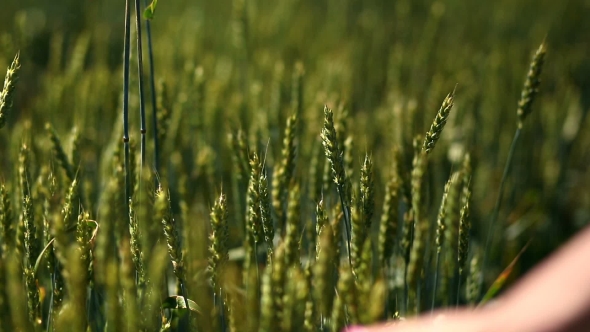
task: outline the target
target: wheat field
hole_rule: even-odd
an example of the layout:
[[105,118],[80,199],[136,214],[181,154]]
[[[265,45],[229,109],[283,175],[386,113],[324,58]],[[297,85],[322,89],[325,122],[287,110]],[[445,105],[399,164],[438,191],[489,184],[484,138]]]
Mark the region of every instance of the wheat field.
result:
[[490,1],[430,0],[288,0],[272,2],[257,0],[125,0],[59,0],[48,2],[5,0],[0,7],[0,69],[5,78],[0,95],[0,331],[341,331],[345,326],[403,319],[440,308],[484,305],[590,222],[590,118],[590,44],[587,37],[589,1],[509,0]]

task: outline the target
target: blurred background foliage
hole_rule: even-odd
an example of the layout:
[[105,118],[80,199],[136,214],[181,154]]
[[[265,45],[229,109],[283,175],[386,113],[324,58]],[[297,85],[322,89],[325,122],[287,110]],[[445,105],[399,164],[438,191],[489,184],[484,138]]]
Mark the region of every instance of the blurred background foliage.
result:
[[[306,189],[310,181],[309,162],[318,150],[324,103],[348,115],[347,133],[354,137],[353,165],[357,173],[365,152],[374,156],[377,206],[379,210],[395,144],[411,154],[411,137],[427,130],[444,96],[457,85],[455,108],[432,158],[429,176],[429,214],[434,220],[445,181],[452,170],[457,168],[465,150],[471,153],[473,161],[473,238],[482,244],[516,123],[516,107],[532,53],[545,38],[548,49],[539,95],[524,128],[507,185],[491,255],[494,265],[486,280],[491,281],[530,238],[534,240],[520,262],[520,272],[524,272],[590,221],[590,140],[588,112],[590,108],[590,0],[511,0],[486,1],[432,0],[291,0],[273,1],[251,0],[160,0],[152,25],[156,80],[166,82],[172,116],[161,172],[168,179],[174,199],[186,194],[190,219],[185,221],[203,231],[203,244],[193,244],[205,253],[209,209],[221,188],[230,188],[234,170],[227,135],[243,127],[253,150],[268,151],[267,162],[271,168],[279,157],[285,122],[292,110],[295,67],[303,65],[303,101],[296,172],[296,178]],[[15,176],[18,151],[21,141],[33,142],[34,179],[43,164],[53,164],[47,136],[42,130],[49,121],[64,139],[75,125],[82,136],[80,169],[90,194],[88,211],[100,222],[100,197],[109,173],[105,160],[115,144],[120,144],[124,1],[108,0],[2,0],[0,15],[0,68],[5,68],[20,49],[22,69],[13,111],[0,135],[0,180]],[[239,246],[240,226],[239,198],[229,192],[233,245]],[[319,197],[302,190],[303,220],[309,219]],[[131,95],[132,140],[139,141],[136,93]]]

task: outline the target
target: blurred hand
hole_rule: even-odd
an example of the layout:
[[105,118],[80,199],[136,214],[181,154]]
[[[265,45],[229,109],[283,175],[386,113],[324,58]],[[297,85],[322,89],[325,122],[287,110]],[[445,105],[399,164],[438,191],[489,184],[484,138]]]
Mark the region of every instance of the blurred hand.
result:
[[423,316],[405,321],[367,327],[349,327],[346,332],[525,332],[590,332],[590,228],[587,228],[575,237],[556,253],[529,273],[504,295],[485,307],[477,309],[464,309],[437,311],[432,314],[428,313]]

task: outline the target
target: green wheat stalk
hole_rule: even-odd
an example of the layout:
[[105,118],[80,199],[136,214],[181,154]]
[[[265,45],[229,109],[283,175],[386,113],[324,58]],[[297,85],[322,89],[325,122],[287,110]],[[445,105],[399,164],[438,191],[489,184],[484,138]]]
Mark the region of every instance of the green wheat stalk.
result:
[[[481,278],[484,276],[487,268],[487,262],[489,251],[489,247],[492,242],[493,234],[493,230],[498,217],[503,195],[503,190],[510,168],[516,146],[522,130],[523,122],[532,110],[532,104],[538,92],[540,83],[540,77],[546,52],[546,46],[544,40],[535,53],[530,65],[518,105],[517,112],[518,119],[517,126],[508,154],[495,203],[491,218],[488,226],[484,250],[484,258],[483,258]],[[484,283],[482,278],[480,284]]]

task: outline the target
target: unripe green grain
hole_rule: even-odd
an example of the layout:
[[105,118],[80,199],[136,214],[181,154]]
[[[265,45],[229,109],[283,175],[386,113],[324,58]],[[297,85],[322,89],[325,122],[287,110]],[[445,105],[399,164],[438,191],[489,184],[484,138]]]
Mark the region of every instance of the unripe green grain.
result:
[[273,306],[274,315],[274,319],[273,326],[277,326],[282,319],[284,306],[283,303],[283,297],[285,293],[285,280],[288,267],[286,264],[287,241],[282,241],[275,251],[275,255],[272,261],[272,291],[273,295],[272,297],[274,302]]
[[446,198],[445,217],[445,222],[444,220],[445,228],[444,235],[445,239],[444,240],[449,247],[449,250],[446,255],[450,255],[451,259],[444,262],[447,266],[452,268],[451,272],[455,267],[454,263],[456,260],[457,247],[458,241],[459,221],[460,217],[459,215],[461,202],[460,201],[461,176],[460,172],[455,172],[452,176],[449,186],[447,200]]
[[52,147],[53,153],[61,168],[65,171],[66,175],[70,181],[73,181],[75,177],[75,173],[69,158],[68,157],[59,138],[56,133],[51,124],[48,123],[44,126],[49,134],[49,137],[52,143]]
[[263,169],[260,175],[259,181],[260,207],[261,221],[264,235],[264,239],[266,244],[268,248],[268,256],[272,258],[272,254],[274,246],[274,238],[275,234],[274,223],[271,212],[271,201],[269,195],[268,181],[265,168]]
[[25,289],[22,283],[22,271],[20,261],[13,259],[6,262],[7,268],[7,272],[6,276],[7,282],[7,298],[9,298],[10,312],[13,325],[13,331],[32,331],[33,327],[27,317],[27,308],[22,295],[22,290]]
[[209,249],[208,270],[211,276],[211,284],[215,292],[221,287],[220,279],[223,275],[224,266],[228,259],[228,237],[227,212],[227,203],[225,195],[222,193],[215,202],[210,214],[211,226],[211,232],[209,237],[210,243]]
[[[431,310],[433,310],[437,297],[438,280],[440,264],[440,258],[444,243],[447,224],[447,218],[448,200],[450,188],[455,184],[453,183],[459,181],[458,173],[453,173],[445,185],[444,190],[439,209],[437,220],[437,228],[435,234],[436,256],[434,283],[434,289],[432,297],[432,303]],[[442,289],[446,292],[448,285],[448,280],[449,278],[447,264],[443,266],[445,273],[443,273]]]
[[289,197],[287,213],[286,232],[285,240],[284,241],[286,245],[285,252],[286,266],[288,267],[299,262],[300,260],[300,229],[301,231],[300,222],[300,191],[298,183],[293,183],[290,188],[289,193]]
[[133,199],[129,199],[129,231],[130,235],[129,240],[129,249],[131,253],[131,258],[137,273],[137,283],[139,287],[145,286],[146,281],[146,274],[144,261],[144,257],[142,249],[142,244],[141,240],[142,234],[140,227],[138,223],[133,202]]
[[86,330],[87,324],[86,315],[80,313],[86,312],[87,296],[87,287],[88,277],[86,273],[87,269],[81,256],[82,250],[75,244],[67,249],[66,255],[68,263],[64,271],[64,275],[68,292],[68,298],[58,316],[55,323],[56,330],[61,331],[61,330],[82,331]]
[[7,278],[6,263],[0,254],[0,318],[2,318],[3,324],[0,324],[0,332],[7,332],[12,328],[12,324],[10,316],[10,310],[9,303],[10,303],[7,291]]
[[324,209],[324,201],[320,200],[316,207],[316,240],[315,259],[317,260],[319,257],[321,241],[322,234],[324,226],[329,223],[326,213]]
[[336,185],[341,195],[345,195],[348,185],[344,167],[343,152],[339,145],[337,135],[334,127],[333,112],[326,106],[324,109],[324,125],[321,134],[325,153],[330,165],[332,173],[332,180]]
[[322,228],[320,236],[320,250],[318,250],[318,258],[315,263],[313,269],[313,298],[318,307],[318,311],[321,317],[328,317],[332,312],[334,279],[333,281],[334,267],[334,257],[335,245],[338,243],[334,237],[334,233],[331,224],[327,223]]
[[113,247],[114,231],[117,220],[124,220],[120,214],[120,210],[118,207],[120,193],[125,189],[120,177],[111,177],[108,181],[104,192],[102,195],[100,206],[101,207],[98,219],[100,226],[100,236],[97,236],[96,243],[96,280],[100,283],[106,282],[107,264],[110,259],[113,255]]
[[3,183],[0,187],[0,235],[1,237],[0,248],[2,251],[2,255],[5,256],[8,251],[14,244],[14,216],[12,210],[11,204],[8,191],[5,185]]
[[71,131],[70,141],[71,151],[71,155],[70,159],[71,161],[71,165],[73,169],[79,169],[81,165],[80,166],[81,160],[81,150],[80,146],[81,142],[81,137],[80,132],[76,126],[74,126]]
[[471,173],[470,156],[468,153],[464,159],[462,173],[463,177],[462,204],[459,220],[458,249],[458,261],[459,275],[461,276],[466,265],[469,249],[469,235],[471,227],[470,214],[471,182]]
[[400,248],[402,256],[406,262],[407,265],[409,261],[410,251],[414,237],[413,235],[415,224],[417,220],[415,213],[414,202],[415,200],[419,202],[419,196],[414,196],[414,185],[418,183],[415,180],[414,175],[419,175],[418,172],[422,172],[416,166],[423,164],[421,160],[425,158],[418,148],[418,145],[421,140],[420,136],[414,137],[414,158],[412,162],[414,164],[410,177],[407,182],[409,182],[409,190],[411,193],[403,199],[407,201],[408,209],[404,215],[404,226],[402,230],[402,236],[400,244]]
[[[349,186],[348,191],[346,194],[347,199],[350,199],[351,192],[358,190],[358,183],[356,182],[351,183],[353,178],[355,179],[354,154],[354,143],[355,143],[353,135],[348,133],[343,133],[348,135],[341,146],[343,151],[343,158],[344,168],[346,176],[349,180]],[[337,135],[341,134],[337,129]]]
[[313,332],[317,330],[316,324],[317,320],[316,309],[315,303],[313,299],[312,288],[313,284],[312,280],[313,272],[313,265],[311,260],[310,260],[305,270],[305,276],[309,293],[305,302],[305,310],[304,315],[303,330],[307,332]]
[[314,140],[311,153],[311,158],[309,166],[308,187],[308,194],[312,201],[316,202],[321,199],[322,189],[322,181],[324,164],[323,151],[321,144],[316,140]]
[[169,193],[160,187],[157,190],[155,194],[155,207],[157,216],[161,216],[161,224],[162,222],[164,234],[168,248],[168,252],[172,262],[174,273],[181,282],[185,279],[185,274],[183,256],[180,244],[180,239],[176,222],[172,214],[170,202]]
[[321,134],[322,142],[323,140],[324,151],[332,171],[332,179],[336,186],[339,195],[344,217],[344,227],[346,236],[348,253],[349,257],[349,262],[352,262],[350,245],[351,241],[351,218],[350,213],[351,197],[350,184],[345,172],[345,166],[343,158],[343,150],[341,149],[334,125],[333,115],[332,111],[326,105],[324,108],[324,122]]
[[367,154],[364,161],[363,165],[361,169],[360,188],[360,200],[362,212],[363,219],[366,231],[369,232],[371,227],[374,210],[375,201],[374,194],[374,184],[373,163],[370,156]]
[[124,312],[120,301],[119,292],[121,287],[120,282],[120,276],[119,267],[114,260],[108,262],[106,269],[107,269],[106,278],[106,301],[105,306],[107,325],[115,330],[121,330],[125,329],[123,321],[124,316],[120,314]]
[[412,195],[412,211],[415,225],[412,245],[406,275],[408,285],[412,286],[416,286],[418,281],[420,272],[424,259],[425,251],[424,253],[426,239],[428,230],[428,220],[422,216],[423,207],[422,206],[422,196],[424,175],[426,171],[427,163],[427,153],[418,149],[417,143],[420,139],[415,139],[415,155],[414,159],[411,179]]
[[234,162],[235,168],[236,173],[239,180],[244,180],[248,179],[250,173],[249,162],[249,150],[248,145],[244,131],[240,128],[237,132],[229,134],[229,139],[233,154],[232,153],[232,157]]
[[363,244],[366,237],[366,229],[363,220],[362,212],[359,200],[358,198],[353,196],[352,200],[351,215],[351,235],[350,250],[350,254],[352,261],[352,268],[355,273],[358,268],[360,264],[360,260],[362,249]]
[[125,239],[122,243],[120,249],[121,262],[120,273],[120,280],[121,286],[124,296],[124,311],[125,323],[129,331],[138,331],[139,323],[140,318],[138,304],[138,292],[135,280],[135,271],[132,257],[134,254],[131,250],[130,246],[131,240]]
[[330,318],[330,332],[341,332],[345,325],[345,318],[346,313],[345,312],[344,301],[343,297],[336,293],[332,295],[333,299],[333,303],[332,310]]
[[284,213],[287,194],[286,190],[293,176],[295,168],[295,163],[297,143],[296,140],[298,119],[297,114],[292,114],[287,120],[283,141],[283,147],[281,151],[281,156],[280,163],[275,168],[272,185],[272,204],[279,221],[279,225],[283,225],[284,221]]
[[360,256],[358,268],[354,272],[356,275],[357,286],[358,286],[360,290],[366,290],[373,282],[372,278],[373,260],[374,255],[373,254],[372,240],[370,236],[367,236],[362,246],[361,256]]
[[29,321],[35,326],[39,326],[41,323],[41,314],[39,298],[39,290],[36,283],[36,278],[33,270],[39,251],[37,241],[35,237],[36,231],[34,221],[34,217],[32,201],[30,196],[25,195],[23,199],[23,214],[22,216],[24,224],[24,242],[25,248],[24,252],[25,264],[24,270],[25,284],[27,291],[27,300],[29,317]]
[[454,102],[454,96],[455,90],[445,97],[439,110],[429,130],[426,134],[422,148],[426,153],[430,153],[436,144],[444,128],[448,118]]
[[11,110],[13,106],[13,101],[15,92],[16,84],[19,80],[20,64],[20,53],[17,53],[10,66],[8,67],[2,91],[0,93],[0,129],[4,127],[6,120],[6,116]]
[[260,160],[257,153],[253,153],[250,162],[250,167],[251,171],[247,194],[247,231],[252,238],[253,244],[258,245],[264,238],[264,234],[262,222],[260,199],[260,180],[262,172]]
[[384,302],[386,293],[386,283],[382,280],[378,280],[372,283],[371,287],[370,292],[365,295],[365,299],[360,306],[363,310],[359,311],[359,319],[362,324],[371,324],[375,323],[379,321],[383,315],[384,307],[382,304]]
[[[359,324],[358,290],[355,284],[355,279],[351,271],[350,267],[345,265],[340,268],[339,275],[339,280],[337,286],[338,294],[337,296],[342,298],[347,314],[349,324]],[[337,321],[333,321],[333,323],[338,323]]]
[[546,52],[546,46],[544,40],[543,42],[536,51],[530,64],[529,71],[528,71],[524,86],[522,90],[520,99],[518,103],[517,115],[518,117],[518,128],[522,128],[524,120],[532,112],[532,105],[536,95],[538,93],[540,82],[540,77]]
[[379,261],[383,266],[393,254],[396,242],[398,227],[398,212],[399,178],[396,163],[391,177],[387,183],[385,190],[385,194],[379,228],[378,249]]
[[281,320],[282,331],[301,331],[304,316],[306,299],[308,298],[309,292],[308,284],[303,272],[298,264],[291,266],[287,272],[286,285],[286,289],[283,298],[284,307],[282,321]]
[[447,219],[446,213],[447,207],[448,209],[447,202],[448,196],[451,185],[456,181],[458,181],[458,174],[454,173],[445,185],[444,190],[439,209],[437,220],[437,226],[435,239],[436,249],[437,255],[441,253],[445,238],[444,236],[447,227],[446,223]]
[[466,287],[466,297],[467,303],[471,305],[475,305],[479,299],[480,293],[482,276],[481,275],[482,272],[481,267],[481,254],[479,250],[475,250],[473,255],[470,261],[469,274],[467,278]]
[[272,267],[267,267],[263,275],[261,283],[261,308],[260,331],[263,332],[270,332],[275,331],[274,327],[276,323],[274,319],[275,315],[275,302],[273,298],[273,290],[272,277],[273,271]]

